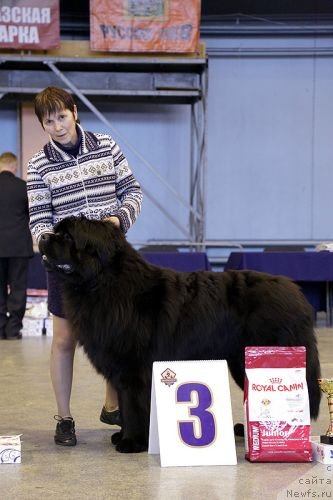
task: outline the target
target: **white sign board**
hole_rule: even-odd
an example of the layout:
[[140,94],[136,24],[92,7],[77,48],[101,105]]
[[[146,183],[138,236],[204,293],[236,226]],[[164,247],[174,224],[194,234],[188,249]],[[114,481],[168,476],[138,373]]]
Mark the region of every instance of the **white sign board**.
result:
[[237,461],[233,425],[227,363],[223,360],[215,361],[189,361],[155,362],[153,368],[149,444],[149,454],[160,454],[161,466],[230,465],[235,465]]

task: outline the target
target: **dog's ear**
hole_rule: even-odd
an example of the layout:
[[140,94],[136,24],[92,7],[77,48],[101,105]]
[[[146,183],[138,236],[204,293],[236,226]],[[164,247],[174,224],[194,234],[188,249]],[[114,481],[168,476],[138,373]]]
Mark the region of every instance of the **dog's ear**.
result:
[[72,226],[71,236],[72,236],[75,243],[75,246],[78,252],[83,251],[85,251],[89,242],[89,229],[83,224],[79,221],[75,221],[77,222]]
[[98,257],[100,265],[104,267],[110,263],[119,249],[124,239],[120,229],[115,226],[110,222],[90,220],[83,218],[68,220],[69,225],[67,229],[73,238],[78,254],[83,252],[93,257]]
[[81,260],[84,254],[93,258],[97,258],[101,267],[105,267],[113,263],[115,255],[121,252],[126,240],[120,229],[110,222],[102,221],[90,220],[84,217],[70,217],[62,220],[56,227],[61,231],[68,234],[73,240],[76,250],[78,259]]
[[106,222],[104,221],[98,225],[98,229],[94,233],[91,238],[91,242],[98,255],[100,261],[103,267],[114,263],[114,259],[116,254],[121,250],[123,243],[124,237],[120,229],[110,222]]
[[77,218],[71,216],[63,219],[54,226],[54,232],[56,233],[60,233],[67,234],[71,236],[73,231],[74,226],[75,228],[75,223],[77,219]]
[[73,242],[77,251],[81,251],[85,249],[87,244],[89,240],[89,228],[85,222],[87,220],[82,217],[67,217],[56,224],[54,228],[55,233],[60,233],[64,236],[67,236],[72,239]]

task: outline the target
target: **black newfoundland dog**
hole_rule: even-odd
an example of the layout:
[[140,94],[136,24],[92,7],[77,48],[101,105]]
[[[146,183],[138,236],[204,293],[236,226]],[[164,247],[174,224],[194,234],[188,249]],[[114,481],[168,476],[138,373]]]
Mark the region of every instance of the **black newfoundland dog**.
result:
[[305,346],[307,358],[307,378],[310,400],[310,410],[312,418],[318,417],[320,394],[317,379],[321,376],[311,309],[298,287],[286,278],[250,271],[206,272],[179,272],[150,265],[126,240],[121,231],[111,223],[69,217],[55,227],[55,234],[43,235],[40,248],[47,266],[64,274],[64,305],[68,319],[77,338],[97,371],[112,382],[118,392],[122,423],[122,430],[111,437],[119,452],[140,452],[146,450],[148,443],[152,365],[154,361],[210,359],[226,359],[235,382],[243,389],[244,377],[244,346]]

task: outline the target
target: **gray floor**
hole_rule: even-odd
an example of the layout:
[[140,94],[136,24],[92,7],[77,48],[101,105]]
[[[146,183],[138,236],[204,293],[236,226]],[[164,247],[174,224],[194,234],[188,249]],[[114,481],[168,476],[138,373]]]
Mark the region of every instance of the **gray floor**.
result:
[[[53,442],[54,420],[54,401],[49,378],[48,362],[51,339],[47,337],[29,337],[19,341],[0,341],[0,435],[22,434],[22,464],[0,465],[0,496],[1,500],[14,499],[123,499],[194,500],[237,499],[333,498],[333,467],[315,463],[249,463],[244,458],[244,444],[241,439],[237,440],[238,466],[184,467],[160,468],[159,457],[146,454],[126,455],[117,453],[110,443],[111,429],[99,421],[99,413],[103,402],[104,388],[103,381],[94,372],[80,349],[77,353],[75,367],[75,380],[72,398],[72,409],[77,421],[78,446],[71,448],[56,447]],[[323,377],[333,377],[333,329],[317,328]],[[243,421],[242,408],[242,393],[231,383],[234,421]],[[313,424],[312,434],[317,435],[328,428],[327,400],[323,397],[320,418]]]

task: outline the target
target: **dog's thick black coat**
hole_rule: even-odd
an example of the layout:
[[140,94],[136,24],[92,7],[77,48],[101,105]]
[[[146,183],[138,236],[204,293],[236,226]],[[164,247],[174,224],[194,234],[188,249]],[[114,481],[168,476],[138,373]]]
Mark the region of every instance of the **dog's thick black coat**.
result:
[[139,452],[147,449],[148,440],[152,365],[154,361],[173,360],[226,359],[234,380],[242,389],[244,381],[244,346],[306,346],[307,378],[310,400],[310,410],[312,418],[318,417],[320,394],[317,379],[321,375],[311,309],[298,287],[286,278],[251,271],[201,272],[184,273],[149,265],[126,240],[121,231],[111,223],[82,219],[68,218],[58,224],[53,235],[47,235],[40,241],[40,247],[48,266],[64,274],[64,305],[67,317],[78,339],[96,370],[113,383],[118,392],[123,429],[112,437],[119,452]]

